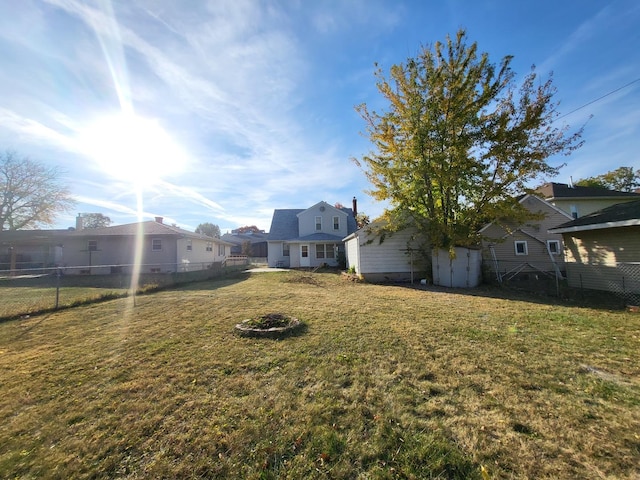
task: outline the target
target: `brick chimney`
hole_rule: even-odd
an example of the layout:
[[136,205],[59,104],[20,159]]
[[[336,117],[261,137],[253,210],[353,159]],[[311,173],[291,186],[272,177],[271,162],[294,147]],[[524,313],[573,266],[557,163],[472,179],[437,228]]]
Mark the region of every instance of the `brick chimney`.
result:
[[354,217],[356,217],[358,212],[357,211],[357,200],[355,196],[354,195],[352,202],[352,208]]
[[155,222],[162,224],[163,224],[163,217],[159,216],[156,216],[155,218]]

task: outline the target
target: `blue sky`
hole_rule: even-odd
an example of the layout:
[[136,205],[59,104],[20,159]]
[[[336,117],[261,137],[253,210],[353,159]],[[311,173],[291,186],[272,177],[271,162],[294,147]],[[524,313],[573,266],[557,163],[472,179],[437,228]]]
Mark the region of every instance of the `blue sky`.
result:
[[[385,70],[416,55],[421,48],[465,28],[470,39],[496,63],[505,55],[514,55],[512,66],[521,79],[534,63],[541,76],[553,72],[560,113],[566,114],[640,78],[640,3],[635,0],[489,1],[259,0],[112,0],[93,1],[63,0],[1,0],[0,11],[0,148],[59,168],[78,203],[74,211],[58,217],[56,228],[73,226],[77,212],[102,212],[118,224],[159,216],[191,231],[204,221],[218,224],[223,232],[246,224],[268,229],[275,208],[305,208],[322,200],[349,206],[356,195],[359,209],[375,218],[385,208],[364,193],[370,187],[362,171],[352,161],[370,150],[363,123],[353,106],[362,103],[379,110],[385,106],[375,86],[374,62]],[[584,146],[570,156],[549,159],[553,165],[567,163],[555,181],[566,182],[625,166],[640,167],[640,80],[557,121],[576,129],[585,124]]]

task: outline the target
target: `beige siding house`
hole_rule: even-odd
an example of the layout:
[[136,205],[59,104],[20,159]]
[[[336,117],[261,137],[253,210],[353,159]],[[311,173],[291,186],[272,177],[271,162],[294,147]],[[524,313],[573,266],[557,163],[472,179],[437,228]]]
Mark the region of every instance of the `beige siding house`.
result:
[[570,220],[572,216],[535,195],[525,195],[520,200],[521,205],[534,214],[541,215],[541,219],[531,220],[521,226],[516,224],[503,226],[492,223],[485,226],[480,231],[483,238],[482,245],[482,255],[485,268],[492,272],[492,276],[499,276],[499,279],[512,277],[522,272],[543,272],[555,275],[564,271],[563,242],[562,234],[554,233],[547,233],[549,229],[553,228]]
[[640,296],[640,200],[615,205],[553,228],[550,232],[563,235],[567,267],[567,276],[570,287],[609,291]]
[[603,209],[616,204],[640,199],[640,193],[616,191],[603,188],[578,186],[551,182],[543,185],[536,190],[535,194],[556,207],[569,214],[574,219],[578,218]]

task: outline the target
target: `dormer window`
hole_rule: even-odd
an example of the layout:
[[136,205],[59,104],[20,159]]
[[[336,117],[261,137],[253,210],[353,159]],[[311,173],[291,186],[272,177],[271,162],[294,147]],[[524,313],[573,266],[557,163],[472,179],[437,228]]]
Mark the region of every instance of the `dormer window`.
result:
[[573,219],[577,219],[578,217],[578,210],[576,205],[575,204],[571,204],[570,207],[571,215]]

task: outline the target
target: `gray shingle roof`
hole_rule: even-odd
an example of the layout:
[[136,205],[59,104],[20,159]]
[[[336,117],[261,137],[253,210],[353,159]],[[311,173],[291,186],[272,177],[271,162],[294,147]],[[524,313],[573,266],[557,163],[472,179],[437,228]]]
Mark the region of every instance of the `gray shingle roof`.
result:
[[229,245],[234,245],[234,244],[223,240],[210,237],[176,227],[164,224],[154,221],[147,221],[145,222],[128,224],[92,229],[73,230],[69,229],[63,230],[31,230],[3,231],[0,237],[0,244],[5,244],[19,242],[25,244],[31,244],[36,243],[43,244],[60,242],[69,237],[95,237],[118,236],[132,236],[138,234],[138,225],[142,225],[142,231],[144,235],[155,236],[170,236],[204,240]]
[[605,197],[635,197],[640,198],[640,194],[631,192],[626,192],[611,190],[604,188],[581,186],[570,186],[566,184],[552,182],[541,185],[534,193],[541,196],[546,200],[564,198],[585,198],[596,197],[600,198]]
[[298,219],[297,215],[306,209],[275,209],[269,232],[268,239],[269,241],[278,240],[287,240],[299,237],[298,228]]
[[333,235],[325,233],[315,233],[313,234],[293,239],[289,239],[289,241],[307,241],[312,242],[323,241],[342,242],[342,236]]
[[60,229],[42,230],[38,229],[36,230],[5,230],[0,233],[0,245],[7,245],[15,243],[28,244],[36,243],[37,244],[53,244],[61,242],[73,231],[66,229]]
[[[268,236],[269,241],[289,240],[290,241],[325,241],[329,240],[334,241],[341,241],[342,237],[328,234],[313,234],[300,239],[298,225],[298,215],[307,209],[275,209]],[[347,230],[348,234],[353,233],[357,228],[356,222],[351,208],[342,208],[340,210],[347,214]]]
[[238,245],[248,241],[252,244],[266,242],[268,234],[262,233],[240,234],[230,234],[228,233],[221,236],[222,240]]
[[218,239],[179,228],[179,227],[168,225],[154,221],[147,221],[139,223],[134,223],[91,229],[77,230],[69,233],[74,236],[91,236],[95,237],[104,236],[123,236],[136,235],[138,232],[138,226],[141,225],[143,235],[156,235],[160,236],[165,235],[177,236],[195,239],[199,239],[232,245],[231,243]]
[[549,231],[556,233],[585,230],[600,228],[610,228],[635,225],[640,225],[640,200],[617,204],[560,225]]

